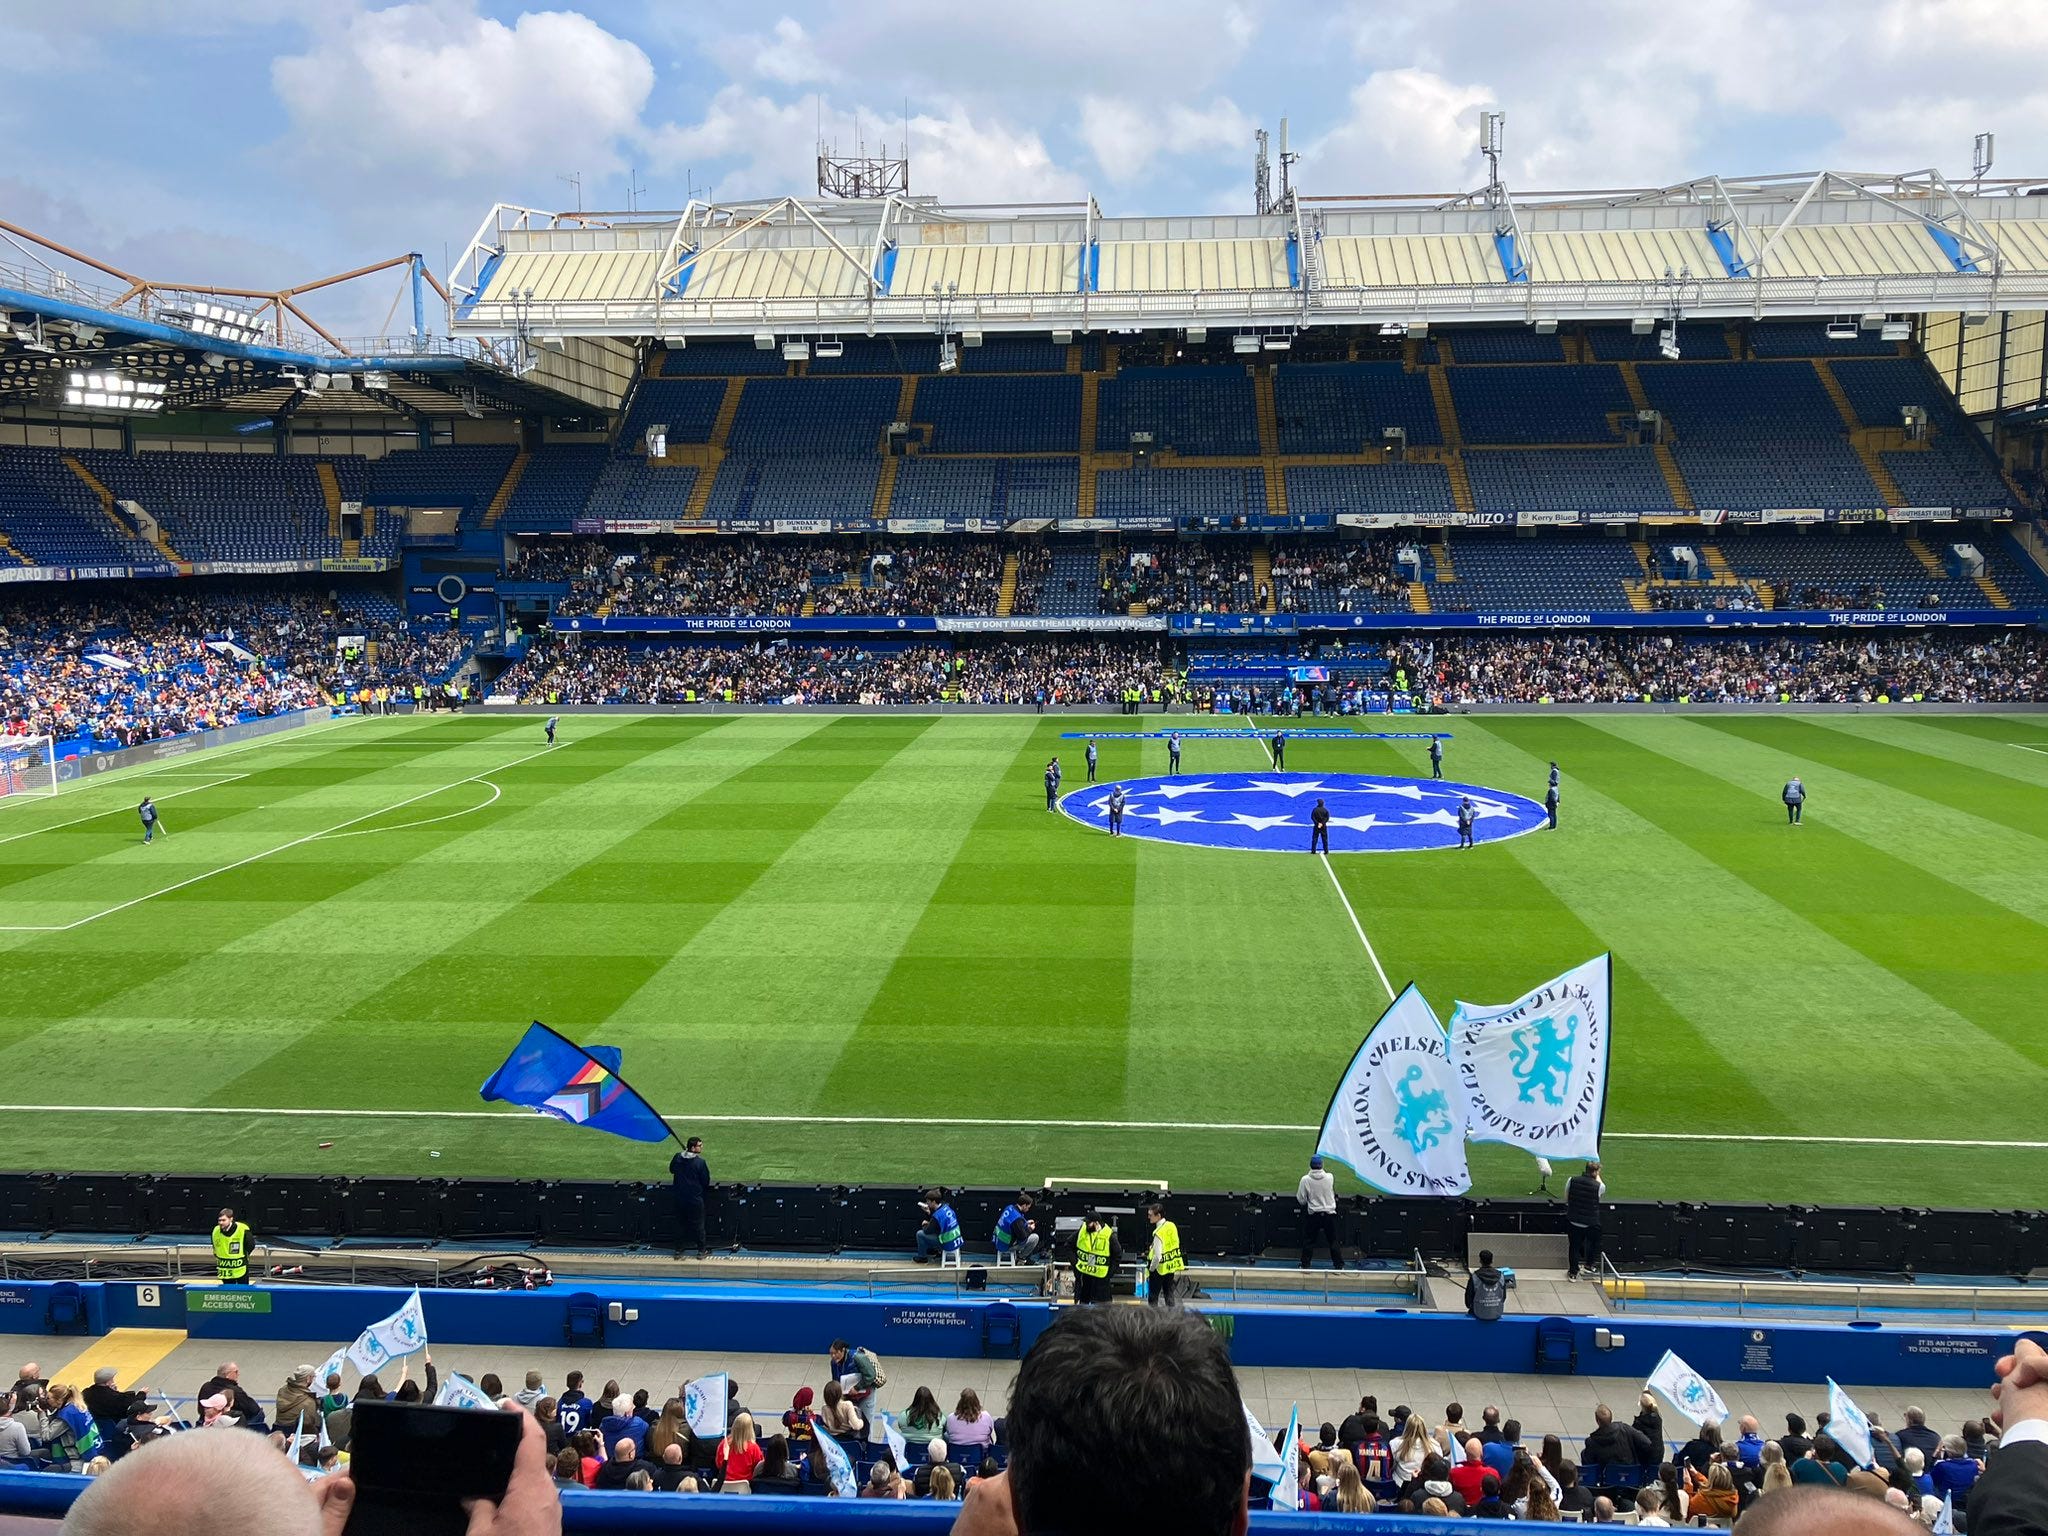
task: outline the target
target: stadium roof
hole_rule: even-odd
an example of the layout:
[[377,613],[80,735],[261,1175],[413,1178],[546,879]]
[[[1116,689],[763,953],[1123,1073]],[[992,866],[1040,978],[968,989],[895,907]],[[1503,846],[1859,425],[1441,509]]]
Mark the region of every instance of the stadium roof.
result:
[[736,335],[769,332],[1094,329],[1442,322],[1734,318],[2048,309],[2048,204],[2027,181],[1981,182],[1964,191],[1933,170],[1894,174],[1827,172],[1697,180],[1663,188],[1517,195],[1497,184],[1466,194],[1325,198],[1300,193],[1268,215],[1108,218],[1096,203],[956,206],[926,198],[693,203],[679,213],[553,213],[500,203],[486,217],[451,282],[458,331],[539,337]]
[[[617,392],[563,389],[555,379],[533,376],[537,359],[498,340],[433,336],[424,324],[430,301],[437,317],[448,300],[446,291],[417,255],[404,255],[280,291],[263,291],[147,280],[0,219],[0,327],[0,403],[42,403],[61,410],[65,382],[73,373],[99,371],[164,385],[164,407],[289,415],[296,410],[429,416],[529,411],[555,413],[616,405]],[[411,284],[417,329],[408,335],[350,342],[335,337],[304,313],[301,296],[381,273]],[[117,287],[79,278],[78,267],[113,280]]]

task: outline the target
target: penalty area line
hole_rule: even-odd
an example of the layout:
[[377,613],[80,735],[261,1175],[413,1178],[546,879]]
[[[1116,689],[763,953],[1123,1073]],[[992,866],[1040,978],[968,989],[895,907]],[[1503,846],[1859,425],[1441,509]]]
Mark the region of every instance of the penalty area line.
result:
[[[696,1124],[781,1126],[824,1125],[909,1127],[938,1126],[994,1130],[1092,1130],[1311,1134],[1321,1129],[1318,1125],[1277,1123],[975,1118],[919,1116],[880,1117],[669,1112],[669,1119]],[[0,1113],[63,1113],[318,1119],[484,1120],[541,1125],[563,1124],[546,1115],[492,1110],[329,1109],[291,1107],[2,1104]],[[1604,1132],[1602,1141],[1689,1142],[1949,1148],[2004,1150],[2048,1150],[2048,1141],[1731,1133],[1621,1132]]]

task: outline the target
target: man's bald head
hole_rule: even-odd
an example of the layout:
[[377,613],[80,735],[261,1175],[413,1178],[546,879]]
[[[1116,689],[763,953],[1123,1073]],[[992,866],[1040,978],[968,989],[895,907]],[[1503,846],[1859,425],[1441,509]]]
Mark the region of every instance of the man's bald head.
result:
[[166,1437],[136,1449],[91,1483],[73,1504],[60,1529],[60,1536],[213,1536],[223,1529],[265,1533],[269,1536],[321,1536],[322,1522],[318,1502],[308,1482],[263,1437],[230,1431],[198,1431]]
[[1734,1529],[1741,1536],[1925,1536],[1924,1530],[1906,1514],[1879,1499],[1837,1488],[1806,1485],[1777,1490],[1760,1499],[1739,1518]]

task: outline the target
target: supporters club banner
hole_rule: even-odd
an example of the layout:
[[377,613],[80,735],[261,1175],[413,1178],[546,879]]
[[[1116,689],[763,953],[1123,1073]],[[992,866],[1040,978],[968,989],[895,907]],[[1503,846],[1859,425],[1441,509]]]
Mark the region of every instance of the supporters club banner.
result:
[[1465,1149],[1465,1104],[1458,1077],[1449,1058],[1443,1027],[1417,988],[1411,983],[1382,1015],[1359,1048],[1329,1105],[1315,1150],[1325,1158],[1342,1164],[1373,1188],[1395,1195],[1457,1196],[1471,1187]]
[[1508,1005],[1493,1007],[1457,1003],[1450,1024],[1450,1054],[1464,1102],[1468,1133],[1474,1141],[1505,1143],[1545,1157],[1588,1158],[1597,1156],[1606,1095],[1611,1039],[1611,955],[1601,955],[1537,988]]

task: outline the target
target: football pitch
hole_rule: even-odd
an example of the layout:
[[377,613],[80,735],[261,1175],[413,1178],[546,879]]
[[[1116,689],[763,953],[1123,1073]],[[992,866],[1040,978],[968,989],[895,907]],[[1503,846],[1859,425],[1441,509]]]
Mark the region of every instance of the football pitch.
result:
[[[1185,1189],[1292,1189],[1339,1073],[1394,989],[1413,979],[1444,1018],[1456,999],[1498,1004],[1604,949],[1614,953],[1615,1058],[1606,1118],[1609,1189],[1619,1198],[2039,1207],[2048,1173],[2048,715],[1579,716],[1553,711],[1359,726],[1448,731],[1447,777],[1541,800],[1549,759],[1563,770],[1561,826],[1477,847],[1319,858],[1114,838],[1045,809],[1041,772],[1055,750],[1080,782],[1079,729],[1159,729],[1159,719],[942,715],[568,716],[551,750],[534,715],[351,721],[0,803],[0,1095],[17,1130],[1,1157],[12,1168],[659,1179],[671,1148],[630,1143],[478,1099],[476,1090],[531,1019],[624,1050],[624,1075],[684,1133],[704,1134],[716,1179],[1034,1184],[1048,1177],[1164,1181]],[[1290,772],[1427,776],[1423,742],[1295,740]],[[1267,769],[1261,742],[1189,740],[1185,776]],[[1474,1147],[1475,1194],[1521,1195],[1535,1184],[1526,1154]],[[1103,741],[1103,780],[1165,774],[1164,741]],[[1811,791],[1804,826],[1789,828],[1777,792],[1797,772]],[[166,835],[144,847],[133,806],[147,792],[160,803]]]

